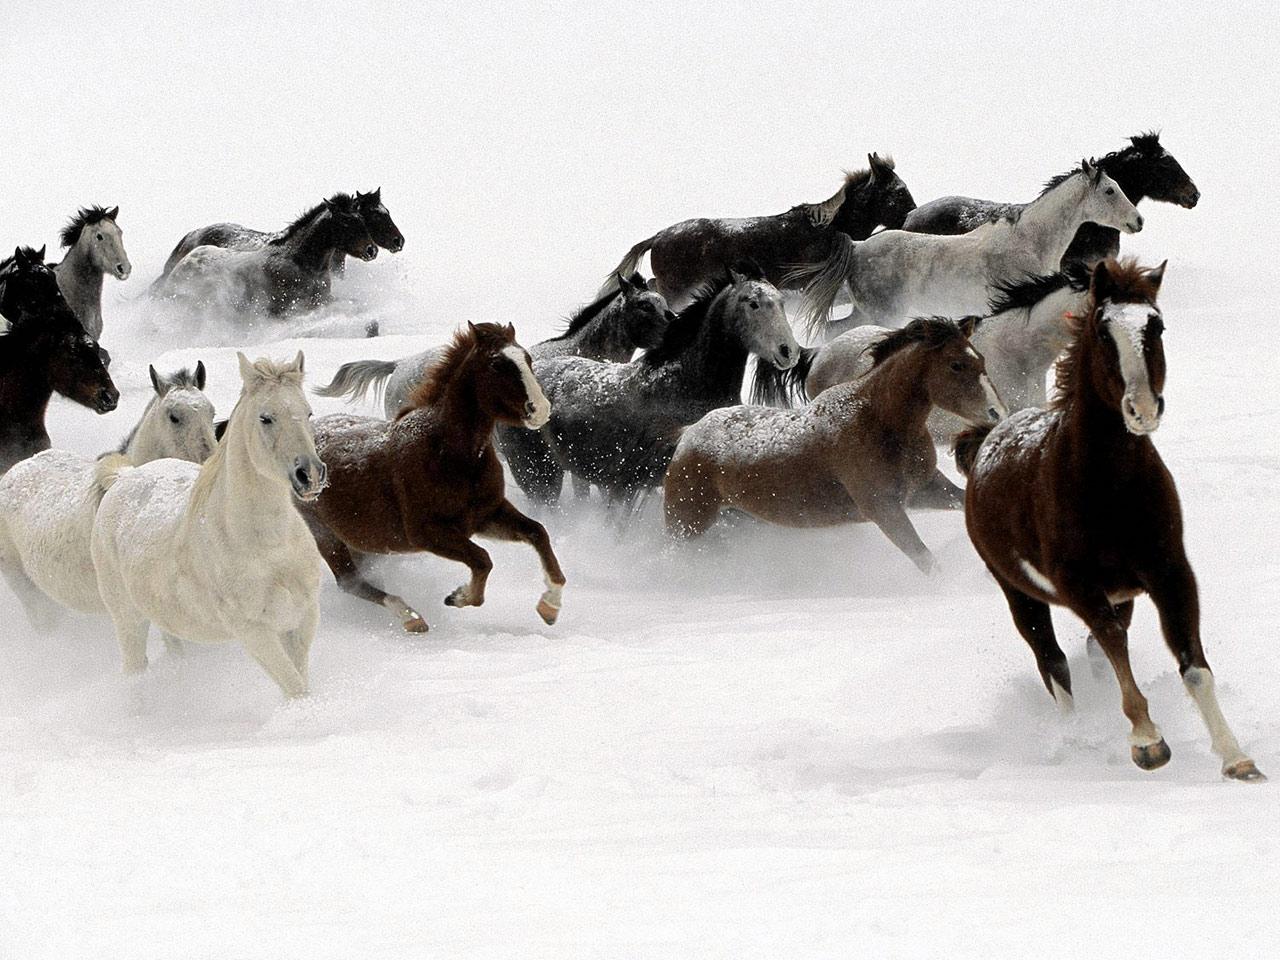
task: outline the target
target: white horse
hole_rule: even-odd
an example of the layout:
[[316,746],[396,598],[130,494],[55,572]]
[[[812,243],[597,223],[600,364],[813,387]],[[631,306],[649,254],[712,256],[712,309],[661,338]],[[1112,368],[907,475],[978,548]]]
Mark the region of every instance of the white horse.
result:
[[[95,483],[95,460],[63,450],[47,450],[18,463],[0,479],[0,572],[22,603],[33,626],[47,630],[58,618],[57,604],[86,613],[105,613],[90,552],[91,533],[102,490]],[[159,376],[153,366],[150,372],[155,393],[140,420],[120,447],[131,464],[141,464],[166,456],[201,464],[216,447],[213,428],[214,407],[204,394],[205,370],[201,362],[194,372],[184,369],[169,377]]]
[[53,268],[63,295],[87,332],[96,340],[100,340],[103,327],[101,304],[104,275],[109,274],[122,282],[131,274],[131,264],[124,248],[121,228],[117,225],[118,206],[108,209],[92,206],[79,210],[61,231],[61,245],[68,249],[62,261]]
[[315,451],[310,410],[302,391],[303,356],[300,352],[291,364],[279,365],[263,358],[253,363],[238,353],[243,389],[218,448],[202,467],[166,459],[131,469],[121,457],[99,462],[97,481],[105,490],[96,518],[90,547],[102,597],[114,623],[126,673],[140,673],[147,665],[146,641],[150,622],[172,637],[203,643],[239,641],[289,698],[308,692],[308,655],[317,625],[321,559],[311,534],[291,499],[314,500],[325,485],[326,469]]
[[[845,237],[837,242],[836,253],[823,265],[802,272],[813,276],[806,288],[806,315],[811,328],[824,330],[828,339],[854,326],[871,323],[892,324],[910,317],[933,315],[953,317],[982,315],[1001,284],[1055,271],[1081,224],[1090,222],[1132,233],[1141,230],[1144,219],[1114,180],[1086,160],[1079,171],[1047,190],[1015,216],[957,235],[936,235],[887,230],[858,243]],[[840,321],[827,323],[832,304],[846,284],[852,301],[852,312]]]

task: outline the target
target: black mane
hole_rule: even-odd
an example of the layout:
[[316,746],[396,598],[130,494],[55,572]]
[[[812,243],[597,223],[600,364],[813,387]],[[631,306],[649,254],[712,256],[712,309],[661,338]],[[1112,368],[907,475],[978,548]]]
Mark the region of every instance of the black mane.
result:
[[[553,341],[562,340],[578,332],[599,315],[619,296],[620,291],[615,290],[601,296],[596,300],[582,307],[568,318],[568,324],[565,330],[557,336],[549,339]],[[633,282],[638,278],[643,282],[641,275],[637,273],[632,276]]]
[[[1162,148],[1159,143],[1159,133],[1155,131],[1146,131],[1130,138],[1130,144],[1120,149],[1107,154],[1100,158],[1089,159],[1089,163],[1096,167],[1100,167],[1105,171],[1110,165],[1134,157],[1148,155],[1158,155]],[[1080,164],[1072,169],[1049,179],[1045,184],[1040,196],[1042,196],[1071,177],[1083,171]]]
[[641,362],[657,366],[671,361],[685,351],[696,339],[706,321],[712,304],[733,283],[728,276],[720,280],[708,282],[697,289],[692,300],[667,327],[661,343],[643,355]]
[[281,231],[271,242],[278,244],[291,238],[314,221],[319,215],[332,206],[340,211],[358,215],[359,211],[356,198],[344,192],[339,192],[305,211]]
[[68,221],[60,233],[60,243],[62,247],[67,248],[74,246],[78,241],[83,227],[108,219],[113,219],[108,213],[108,209],[99,205],[91,205],[87,207],[81,207]]
[[890,356],[914,344],[922,344],[927,349],[935,349],[957,338],[963,338],[965,335],[960,325],[950,318],[935,316],[915,318],[903,328],[893,330],[869,348],[874,367],[878,366]]

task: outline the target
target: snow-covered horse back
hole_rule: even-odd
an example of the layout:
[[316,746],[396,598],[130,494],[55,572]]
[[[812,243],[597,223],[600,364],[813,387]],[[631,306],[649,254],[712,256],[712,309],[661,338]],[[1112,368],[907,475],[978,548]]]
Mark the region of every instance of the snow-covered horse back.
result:
[[[96,460],[63,450],[47,450],[18,463],[0,479],[0,571],[22,603],[32,624],[43,630],[58,616],[54,603],[86,613],[106,613],[98,588],[90,547],[94,519],[103,490],[95,484]],[[155,392],[140,421],[120,448],[133,465],[168,456],[201,464],[214,450],[213,406],[201,391],[206,380],[202,363],[193,371],[184,369],[165,377],[150,369]]]
[[103,327],[101,304],[104,275],[109,275],[122,282],[131,274],[131,264],[124,248],[122,231],[117,222],[119,206],[108,209],[96,205],[79,209],[62,230],[60,238],[62,246],[68,249],[62,261],[53,268],[64,295],[86,331],[96,340],[101,339]]
[[317,626],[320,561],[314,542],[294,503],[314,499],[324,487],[327,470],[315,451],[310,409],[302,390],[303,356],[300,351],[293,362],[281,365],[265,359],[252,362],[238,353],[243,389],[219,446],[202,467],[169,458],[130,468],[121,456],[100,460],[96,479],[106,491],[96,515],[91,548],[102,597],[113,620],[127,674],[145,670],[148,627],[151,622],[168,635],[200,643],[240,642],[289,698],[304,695],[308,689],[308,654]]
[[[804,314],[811,328],[832,337],[853,326],[870,323],[892,326],[909,317],[932,315],[955,317],[982,315],[1001,284],[1055,271],[1081,223],[1091,222],[1133,233],[1142,229],[1143,218],[1113,180],[1087,160],[1081,162],[1081,170],[1049,188],[1013,218],[988,224],[963,235],[936,235],[887,230],[860,242],[838,238],[835,255],[826,262],[800,272],[812,277],[806,287]],[[850,315],[833,324],[828,316],[838,294],[847,285],[853,303]]]
[[1131,725],[1131,759],[1143,770],[1167,764],[1171,754],[1132,675],[1127,649],[1134,599],[1145,592],[1156,606],[1164,639],[1174,655],[1187,690],[1201,712],[1227,777],[1245,780],[1263,779],[1253,761],[1243,752],[1223,717],[1201,642],[1197,584],[1184,550],[1180,501],[1173,480],[1150,438],[1161,421],[1165,375],[1162,313],[1156,303],[1165,265],[1147,271],[1131,262],[1103,261],[1094,269],[1090,299],[1059,367],[1054,402],[1049,409],[1027,408],[991,430],[980,428],[960,437],[956,450],[958,465],[970,477],[965,504],[966,525],[974,545],[1004,593],[1016,627],[1031,648],[1046,688],[1066,711],[1072,708],[1071,670],[1055,636],[1049,605],[1064,605],[1084,621],[1111,664],[1122,692],[1122,708]]
[[821,526],[871,521],[922,570],[929,573],[935,562],[905,513],[908,506],[960,507],[958,495],[937,471],[934,444],[925,427],[927,414],[937,404],[974,424],[992,424],[1006,412],[980,358],[955,322],[937,318],[919,319],[875,343],[871,349],[874,365],[868,377],[827,390],[810,406],[796,410],[741,405],[716,409],[683,432],[664,481],[664,508],[668,533],[680,538],[698,536],[713,524],[722,507],[736,508],[768,522],[797,527]]

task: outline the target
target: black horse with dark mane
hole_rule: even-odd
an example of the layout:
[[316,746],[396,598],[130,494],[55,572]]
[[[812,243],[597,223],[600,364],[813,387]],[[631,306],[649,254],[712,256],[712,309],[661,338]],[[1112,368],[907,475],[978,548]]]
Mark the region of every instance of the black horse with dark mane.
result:
[[[1130,145],[1092,162],[1114,180],[1131,202],[1135,204],[1148,197],[1157,201],[1173,203],[1188,209],[1195,207],[1201,194],[1180,164],[1159,142],[1159,133],[1148,132],[1130,138]],[[946,196],[927,203],[908,213],[902,228],[913,232],[947,235],[966,233],[986,223],[1018,217],[1025,204],[1005,203],[960,196]],[[1074,263],[1090,266],[1098,261],[1118,255],[1120,231],[1092,223],[1081,225],[1061,261],[1062,269]],[[1046,192],[1080,171],[1078,167],[1049,179],[1045,186]]]
[[630,276],[647,250],[657,289],[673,307],[685,304],[699,287],[720,277],[735,264],[747,260],[759,265],[765,279],[780,289],[788,289],[788,274],[800,264],[826,261],[835,235],[844,234],[854,240],[865,239],[878,226],[900,228],[915,203],[906,185],[896,173],[893,158],[868,155],[869,169],[848,173],[838,192],[824,202],[800,204],[781,214],[743,219],[691,219],[669,226],[632,247],[600,290],[602,294],[616,289],[617,276]]
[[8,324],[0,333],[0,474],[8,470],[12,465],[52,446],[43,421],[49,400],[55,391],[101,414],[114,410],[120,396],[104,365],[98,343],[85,330],[64,297],[52,269],[44,261],[44,249],[22,248],[0,263],[0,313]]
[[[314,207],[284,230],[273,232],[263,231],[228,222],[214,224],[193,230],[184,236],[168,257],[161,274],[161,280],[192,250],[199,246],[205,245],[237,250],[255,250],[281,238],[300,221],[319,211],[320,207]],[[404,248],[404,238],[381,199],[380,188],[368,193],[357,192],[354,196],[340,192],[328,198],[327,203],[350,208],[364,221],[374,245],[395,253]],[[332,272],[342,274],[347,253],[336,249],[331,256],[329,266]],[[361,259],[372,259],[371,255]]]

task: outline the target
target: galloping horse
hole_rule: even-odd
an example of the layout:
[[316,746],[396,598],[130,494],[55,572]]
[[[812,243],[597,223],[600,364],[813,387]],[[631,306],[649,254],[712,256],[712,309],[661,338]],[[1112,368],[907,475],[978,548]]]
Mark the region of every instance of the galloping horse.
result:
[[742,270],[730,270],[718,285],[707,285],[667,328],[662,344],[628,364],[606,363],[578,357],[559,357],[535,363],[535,371],[553,405],[551,419],[543,432],[559,465],[581,479],[596,484],[614,501],[631,501],[642,490],[660,483],[682,427],[695,422],[711,410],[738,402],[748,357],[753,354],[780,367],[793,364],[800,351],[786,318],[780,292],[751,264],[742,264]]
[[100,341],[103,328],[101,306],[103,278],[108,273],[121,282],[131,274],[131,264],[123,246],[122,231],[117,223],[118,206],[107,209],[97,205],[79,209],[62,230],[60,237],[62,247],[68,248],[64,258],[53,269],[64,296],[89,335]]
[[395,421],[339,414],[321,418],[315,423],[318,449],[330,468],[328,487],[315,502],[298,505],[341,589],[393,611],[408,632],[426,632],[426,620],[402,599],[376,588],[365,579],[362,567],[367,555],[426,551],[467,565],[471,580],[445,597],[447,606],[481,606],[492,562],[487,552],[471,540],[473,536],[528,543],[538,552],[547,586],[535,608],[546,624],[554,623],[559,613],[565,579],[543,526],[519,512],[506,498],[504,475],[491,441],[496,423],[539,429],[546,421],[550,408],[511,325],[483,323],[458,331],[443,358],[428,373]]
[[[1001,284],[1055,271],[1081,223],[1094,222],[1136,233],[1143,226],[1142,216],[1110,177],[1087,161],[1082,161],[1081,170],[1048,188],[1013,220],[1002,220],[961,235],[934,235],[895,230],[884,231],[858,243],[837,237],[835,254],[826,263],[799,271],[812,277],[806,289],[806,314],[811,327],[824,330],[828,339],[851,327],[868,323],[896,324],[905,317],[935,315],[954,317],[982,315]],[[854,305],[851,314],[837,323],[826,322],[837,295],[847,285]]]
[[289,698],[307,694],[309,650],[317,627],[320,564],[314,541],[294,505],[316,498],[325,483],[325,466],[316,455],[308,406],[302,390],[303,356],[300,352],[292,363],[252,362],[238,353],[243,388],[218,448],[202,466],[167,458],[132,468],[120,454],[99,460],[94,482],[103,493],[90,543],[101,596],[113,621],[126,673],[139,673],[147,666],[147,637],[150,622],[171,637],[201,643],[239,642]]
[[[161,274],[161,279],[169,274],[184,257],[198,246],[214,246],[237,250],[256,250],[284,236],[288,229],[275,232],[257,230],[235,223],[218,223],[193,230],[184,236],[168,257]],[[381,199],[380,188],[368,193],[357,192],[354,197],[344,193],[336,193],[327,202],[345,207],[352,206],[364,222],[371,239],[377,246],[395,253],[403,249],[404,238]],[[329,266],[332,272],[342,274],[348,252],[336,248],[331,254]],[[373,259],[360,253],[354,253],[361,259]]]
[[[90,550],[93,525],[102,490],[95,485],[95,460],[63,450],[46,450],[15,465],[0,480],[0,572],[22,602],[32,623],[39,628],[49,627],[57,616],[51,601],[85,613],[105,613]],[[184,369],[166,378],[150,368],[155,395],[119,450],[134,466],[167,456],[201,464],[214,450],[213,406],[202,391],[206,379],[202,362],[194,372]]]
[[743,219],[693,219],[674,224],[633,246],[601,289],[602,294],[616,289],[616,278],[632,274],[647,250],[658,291],[674,306],[683,305],[703,284],[713,281],[739,261],[755,261],[768,281],[783,289],[794,266],[826,259],[837,234],[861,241],[878,226],[901,227],[907,214],[916,206],[909,190],[895,171],[894,160],[870,154],[867,169],[847,174],[839,190],[826,201],[798,205],[781,214]]
[[104,365],[99,345],[85,330],[64,299],[53,271],[44,262],[44,249],[18,248],[13,256],[0,262],[0,312],[9,322],[8,330],[0,333],[0,475],[16,463],[52,446],[44,421],[49,400],[55,391],[100,414],[114,410],[120,396]]
[[375,259],[378,250],[353,199],[340,193],[306,212],[280,234],[255,249],[233,249],[209,245],[196,246],[152,286],[153,295],[187,301],[198,307],[219,307],[239,313],[260,310],[271,315],[320,307],[331,300],[332,288],[330,262],[336,252],[368,260]]
[[736,508],[766,521],[796,528],[871,521],[926,574],[936,563],[905,512],[909,506],[954,507],[950,489],[937,486],[936,451],[924,424],[931,408],[938,405],[975,424],[993,423],[1004,414],[1004,406],[985,372],[984,363],[955,322],[938,318],[921,318],[872,345],[873,370],[863,380],[830,388],[810,406],[797,410],[741,405],[714,410],[683,432],[664,481],[664,506],[668,533],[681,538],[698,536],[713,524],[722,506]]
[[[1127,198],[1135,205],[1147,197],[1157,201],[1173,203],[1188,209],[1196,207],[1201,193],[1176,159],[1160,144],[1158,133],[1145,133],[1130,138],[1130,145],[1093,161],[1107,174],[1114,179]],[[962,234],[987,223],[1018,216],[1026,205],[991,201],[959,196],[947,196],[923,204],[910,213],[902,226],[903,230],[933,234]],[[1099,260],[1116,256],[1119,251],[1119,233],[1116,229],[1094,223],[1083,223],[1060,261],[1063,269],[1072,264],[1091,265]],[[1071,171],[1051,179],[1046,186],[1050,188],[1078,171]]]
[[1166,369],[1162,343],[1163,317],[1156,301],[1165,266],[1143,270],[1133,262],[1104,261],[1094,268],[1090,301],[1076,325],[1073,340],[1058,368],[1057,395],[1050,409],[1025,409],[990,431],[982,429],[960,437],[956,461],[970,478],[966,496],[966,523],[974,545],[1004,593],[1015,625],[1034,653],[1045,687],[1064,709],[1072,708],[1070,669],[1053,631],[1050,604],[1064,605],[1085,622],[1110,661],[1121,688],[1123,711],[1132,724],[1131,759],[1143,770],[1166,764],[1171,754],[1131,673],[1127,637],[1135,598],[1145,592],[1155,603],[1166,642],[1174,655],[1187,690],[1200,710],[1227,778],[1263,780],[1253,761],[1243,753],[1221,712],[1201,642],[1197,582],[1184,550],[1180,501],[1172,478],[1150,438],[1161,420]]

